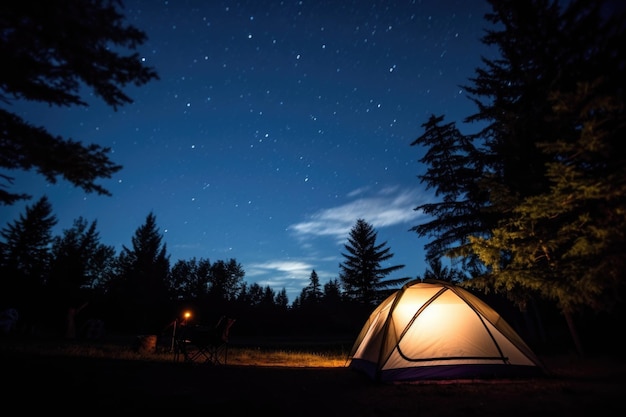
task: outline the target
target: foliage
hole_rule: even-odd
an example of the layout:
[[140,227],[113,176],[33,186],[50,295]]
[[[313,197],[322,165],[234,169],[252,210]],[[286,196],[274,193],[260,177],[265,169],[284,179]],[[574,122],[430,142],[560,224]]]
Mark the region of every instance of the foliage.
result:
[[320,303],[322,300],[323,295],[320,282],[319,277],[316,271],[312,270],[309,280],[309,284],[302,288],[298,303],[303,306],[306,305],[312,305]]
[[114,247],[105,245],[101,243],[96,221],[89,222],[80,216],[74,222],[72,228],[63,231],[63,235],[54,237],[52,242],[50,271],[46,286],[46,292],[49,299],[55,304],[64,308],[86,302],[84,292],[110,280],[114,273],[115,251]]
[[2,289],[2,302],[17,308],[27,307],[34,308],[46,282],[51,259],[50,252],[50,245],[53,239],[52,234],[52,228],[57,224],[57,219],[52,212],[52,207],[47,197],[43,196],[32,205],[26,207],[24,214],[1,230],[0,235],[4,238],[4,242],[0,243],[0,251],[2,255],[2,277],[1,281]]
[[173,266],[170,271],[169,278],[169,284],[173,299],[185,300],[190,301],[204,299],[208,294],[208,290],[211,277],[211,262],[207,259],[199,259],[193,258],[189,260],[178,260]]
[[386,242],[376,244],[377,234],[373,227],[363,219],[358,219],[349,234],[348,243],[344,245],[345,251],[341,254],[346,260],[339,265],[341,271],[339,277],[344,288],[346,297],[363,304],[375,304],[383,300],[388,294],[388,290],[398,286],[409,280],[409,278],[403,278],[383,280],[387,275],[404,268],[404,264],[385,267],[381,265],[393,257]]
[[483,173],[485,163],[480,152],[472,142],[473,138],[461,134],[454,122],[443,124],[444,116],[435,117],[433,114],[424,125],[425,133],[412,142],[411,146],[419,145],[427,148],[425,155],[418,161],[427,167],[425,173],[419,175],[420,182],[425,183],[427,189],[435,188],[435,196],[441,199],[437,202],[423,204],[414,208],[431,217],[429,221],[410,228],[421,237],[433,238],[425,245],[427,262],[432,265],[444,256],[460,257],[465,267],[472,271],[481,270],[476,256],[468,250],[469,241],[468,236],[483,235],[487,233],[493,216],[487,216],[484,208],[487,203],[487,193],[480,188],[479,181]]
[[[55,0],[47,1],[26,0],[18,2],[3,2],[0,8],[0,53],[5,64],[0,67],[0,102],[6,104],[19,100],[47,103],[52,106],[89,106],[79,95],[88,87],[108,105],[115,109],[133,101],[121,90],[129,84],[140,86],[159,77],[154,70],[144,65],[134,50],[146,41],[146,34],[133,26],[124,24],[119,2],[114,0],[68,1]],[[52,184],[60,177],[87,191],[110,196],[109,191],[95,181],[101,178],[108,178],[123,168],[109,159],[110,148],[56,136],[42,127],[33,125],[16,114],[0,108],[0,167],[6,170],[34,170]],[[26,194],[9,191],[15,179],[9,174],[0,174],[0,204],[10,205],[19,200],[31,198]]]
[[326,303],[331,305],[338,304],[341,300],[342,296],[341,285],[338,279],[333,279],[324,284],[323,289],[323,298]]
[[276,295],[274,302],[277,307],[278,308],[285,311],[287,310],[289,303],[288,297],[287,295],[286,288],[282,288]]
[[[525,198],[513,209],[511,218],[493,230],[493,236],[489,241],[476,239],[476,246],[481,257],[494,271],[492,284],[497,288],[510,288],[515,285],[529,288],[549,299],[556,300],[562,311],[576,311],[587,306],[597,311],[610,310],[620,301],[618,297],[624,290],[623,273],[625,265],[623,254],[626,225],[626,175],[624,159],[617,150],[618,141],[624,136],[623,113],[624,105],[619,99],[605,93],[607,87],[600,81],[591,85],[581,85],[574,94],[555,95],[555,114],[568,118],[575,118],[581,125],[579,134],[570,141],[561,139],[538,145],[542,152],[553,155],[553,161],[547,164],[546,176],[550,181],[551,186],[548,192]],[[502,260],[501,253],[509,253],[505,264]]]
[[624,136],[624,83],[622,74],[626,64],[620,51],[625,29],[623,15],[605,17],[605,2],[571,1],[562,7],[558,2],[539,0],[524,3],[508,1],[490,1],[493,11],[485,16],[493,26],[483,38],[484,44],[499,48],[500,58],[485,59],[466,89],[479,110],[465,121],[483,123],[485,127],[477,134],[470,137],[472,144],[451,125],[440,125],[442,118],[431,118],[424,126],[427,132],[414,143],[430,147],[423,160],[429,167],[421,179],[444,196],[440,202],[420,207],[434,216],[434,220],[413,229],[422,235],[430,234],[436,238],[429,246],[428,256],[446,255],[470,265],[471,285],[484,290],[503,292],[523,307],[533,296],[551,300],[564,312],[612,309],[623,294],[624,202],[624,158],[618,147],[619,138]]
[[214,299],[216,298],[221,299],[226,301],[231,300],[235,300],[239,294],[245,273],[241,265],[233,257],[227,261],[221,260],[216,261],[211,267],[211,278],[210,282],[209,293]]
[[423,279],[429,279],[443,281],[453,283],[461,283],[465,277],[462,271],[446,266],[444,267],[440,259],[429,261],[428,266],[424,273]]
[[139,227],[132,238],[132,248],[123,247],[118,259],[119,269],[117,277],[111,284],[110,290],[122,316],[117,319],[123,319],[126,326],[140,332],[151,331],[153,332],[167,322],[170,312],[163,309],[169,304],[168,278],[169,268],[169,257],[167,253],[166,244],[161,242],[163,237],[160,233],[156,224],[156,217],[152,211],[147,216],[144,224]]

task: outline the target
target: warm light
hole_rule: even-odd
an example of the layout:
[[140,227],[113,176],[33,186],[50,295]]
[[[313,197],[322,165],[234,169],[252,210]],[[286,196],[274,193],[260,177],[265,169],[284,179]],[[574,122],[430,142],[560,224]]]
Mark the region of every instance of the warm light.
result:
[[183,319],[181,324],[183,325],[187,325],[190,318],[191,318],[192,314],[190,311],[185,311],[183,314]]

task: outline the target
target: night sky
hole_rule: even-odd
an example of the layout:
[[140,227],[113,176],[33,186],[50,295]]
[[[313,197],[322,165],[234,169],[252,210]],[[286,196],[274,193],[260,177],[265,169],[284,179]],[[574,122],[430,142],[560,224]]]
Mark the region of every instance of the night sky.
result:
[[179,259],[237,260],[245,271],[244,281],[286,290],[291,303],[316,270],[322,284],[337,278],[348,233],[359,217],[372,224],[378,234],[378,243],[386,242],[394,256],[385,266],[403,264],[407,266],[388,278],[415,277],[425,272],[424,243],[410,228],[426,220],[413,208],[434,198],[417,177],[425,169],[417,162],[424,150],[409,144],[424,132],[421,126],[432,113],[456,122],[465,134],[478,128],[461,124],[465,117],[477,111],[462,88],[480,65],[480,56],[494,56],[480,40],[488,23],[483,18],[489,7],[484,1],[358,1],[175,1],[125,1],[124,13],[129,23],[146,32],[149,40],[138,49],[146,64],[155,68],[161,79],[140,87],[125,88],[135,102],[116,111],[85,90],[88,108],[56,108],[28,103],[14,103],[6,108],[54,134],[112,148],[111,159],[125,167],[111,179],[97,181],[112,192],[112,197],[89,194],[62,180],[52,186],[33,173],[11,172],[17,179],[11,191],[32,193],[32,200],[0,209],[0,228],[13,221],[45,193],[59,221],[54,234],[71,227],[75,219],[97,220],[101,243],[114,246],[119,254],[123,244],[130,249],[132,236],[153,211],[173,265]]

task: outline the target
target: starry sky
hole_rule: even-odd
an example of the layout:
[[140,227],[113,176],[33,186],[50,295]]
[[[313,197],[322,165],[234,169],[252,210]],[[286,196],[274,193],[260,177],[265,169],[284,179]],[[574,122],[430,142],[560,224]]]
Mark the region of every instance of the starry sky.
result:
[[112,148],[111,159],[124,167],[110,179],[97,181],[111,191],[113,196],[90,195],[62,180],[52,186],[33,173],[11,172],[16,178],[13,190],[33,194],[31,201],[0,207],[1,228],[18,218],[37,199],[46,194],[59,221],[54,234],[71,227],[75,219],[96,220],[102,243],[120,249],[131,246],[131,240],[150,212],[154,213],[172,265],[179,259],[238,260],[245,272],[244,281],[286,291],[291,304],[315,270],[322,284],[337,278],[349,232],[359,217],[370,223],[394,255],[384,266],[406,265],[389,278],[416,277],[426,270],[422,239],[408,229],[428,219],[413,208],[434,198],[417,177],[425,169],[418,162],[424,150],[409,144],[424,132],[421,126],[431,114],[444,115],[468,134],[477,128],[462,124],[463,119],[477,110],[462,88],[480,65],[480,56],[492,57],[494,53],[479,41],[488,25],[483,16],[490,10],[487,2],[475,0],[331,1],[303,0],[263,1],[125,0],[123,12],[129,23],[146,32],[149,40],[137,49],[147,65],[155,68],[161,78],[142,86],[124,88],[134,102],[115,111],[85,89],[89,107],[58,108],[16,101],[7,109],[56,135]]

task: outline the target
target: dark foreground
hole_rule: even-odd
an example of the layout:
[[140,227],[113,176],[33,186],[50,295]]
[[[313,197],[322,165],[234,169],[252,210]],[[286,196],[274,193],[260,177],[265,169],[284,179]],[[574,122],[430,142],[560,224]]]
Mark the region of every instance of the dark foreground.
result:
[[600,367],[561,361],[552,368],[558,372],[545,378],[520,380],[457,381],[394,385],[380,385],[347,368],[303,368],[193,365],[181,363],[57,356],[40,356],[30,353],[1,352],[0,364],[3,382],[2,396],[5,409],[13,409],[17,413],[60,411],[80,416],[111,411],[119,414],[170,413],[177,416],[267,415],[274,416],[358,417],[363,416],[508,416],[563,416],[572,415],[609,416],[626,415],[624,362],[614,365],[604,359]]

